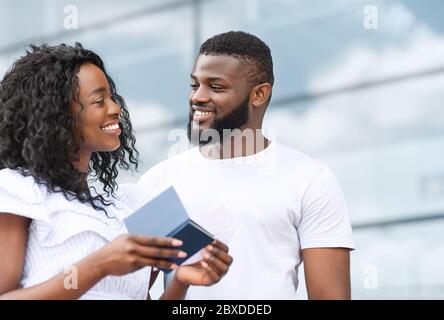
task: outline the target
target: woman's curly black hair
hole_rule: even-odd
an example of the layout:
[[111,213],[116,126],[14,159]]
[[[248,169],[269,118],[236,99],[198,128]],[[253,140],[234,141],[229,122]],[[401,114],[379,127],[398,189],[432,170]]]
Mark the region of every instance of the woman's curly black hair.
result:
[[110,86],[112,95],[121,108],[120,125],[122,132],[120,136],[120,148],[111,152],[96,152],[92,154],[88,172],[94,180],[100,181],[107,196],[113,195],[117,188],[116,180],[119,168],[127,170],[133,167],[137,170],[139,154],[135,148],[135,138],[133,134],[128,111],[123,98],[117,94],[114,82],[106,72],[101,58],[92,51],[85,49],[77,42],[74,47],[64,44],[53,46],[46,45],[36,46],[31,45],[31,50],[13,64],[0,83],[0,169],[8,168],[17,170],[26,176],[33,176],[37,183],[44,185],[52,192],[62,192],[67,200],[77,199],[83,203],[89,203],[94,209],[106,212],[105,207],[113,203],[93,188],[88,186],[86,173],[79,172],[72,163],[77,160],[81,144],[74,131],[79,120],[70,110],[70,106],[73,101],[79,102],[79,84],[77,75],[82,64],[92,63],[102,70],[106,76]]

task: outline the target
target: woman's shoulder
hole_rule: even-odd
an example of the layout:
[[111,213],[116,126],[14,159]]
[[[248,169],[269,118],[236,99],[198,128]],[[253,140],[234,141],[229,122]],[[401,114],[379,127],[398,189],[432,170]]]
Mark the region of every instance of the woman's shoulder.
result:
[[14,196],[23,201],[30,203],[38,203],[42,202],[44,195],[44,188],[37,183],[35,179],[31,174],[27,175],[25,171],[21,171],[18,169],[10,169],[6,168],[0,170],[0,190],[4,193],[8,193]]
[[38,184],[32,175],[26,175],[26,171],[21,171],[18,169],[7,169],[0,169],[0,212],[12,213],[24,216],[33,219],[40,219],[47,220],[47,214],[43,207],[44,194],[45,194],[44,188]]
[[72,237],[85,232],[92,232],[110,241],[118,235],[126,231],[121,219],[127,215],[127,207],[119,208],[112,205],[105,208],[106,213],[96,210],[89,204],[80,202],[77,198],[67,199],[62,192],[54,192],[48,191],[45,185],[39,184],[33,176],[28,176],[19,170],[4,169],[0,171],[0,213],[8,213],[26,217],[35,221],[33,228],[37,238],[44,247],[50,247],[59,244]]

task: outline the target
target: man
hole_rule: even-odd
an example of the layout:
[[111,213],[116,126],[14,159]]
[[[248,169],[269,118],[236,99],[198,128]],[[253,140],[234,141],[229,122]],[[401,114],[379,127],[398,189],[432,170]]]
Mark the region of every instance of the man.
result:
[[185,205],[199,222],[199,215],[209,214],[222,205],[226,207],[234,220],[235,231],[228,244],[234,261],[226,277],[212,287],[191,288],[188,292],[186,299],[295,299],[298,282],[298,267],[304,260],[305,278],[309,299],[350,299],[350,289],[349,252],[353,245],[346,205],[340,188],[332,174],[326,166],[293,149],[266,138],[262,131],[262,121],[271,98],[274,79],[272,59],[269,47],[255,36],[242,32],[229,32],[214,36],[203,43],[191,74],[190,115],[188,130],[189,138],[198,142],[199,146],[159,163],[140,179],[140,185],[147,189],[162,188],[172,185],[177,189]]

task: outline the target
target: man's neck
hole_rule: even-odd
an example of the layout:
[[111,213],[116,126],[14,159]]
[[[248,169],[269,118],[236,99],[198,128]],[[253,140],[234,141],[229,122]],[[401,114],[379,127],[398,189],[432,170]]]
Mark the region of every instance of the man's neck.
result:
[[246,129],[234,131],[233,134],[223,137],[222,143],[211,143],[200,148],[201,155],[209,159],[226,159],[250,156],[262,151],[267,148],[270,142],[267,138],[263,136],[261,128],[255,130],[248,128]]

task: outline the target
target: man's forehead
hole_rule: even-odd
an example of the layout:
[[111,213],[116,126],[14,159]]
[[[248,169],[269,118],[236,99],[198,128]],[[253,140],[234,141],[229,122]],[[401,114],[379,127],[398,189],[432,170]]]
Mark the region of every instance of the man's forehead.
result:
[[197,57],[192,74],[196,76],[203,75],[208,77],[223,78],[235,78],[239,77],[240,73],[240,67],[241,65],[239,59],[232,56],[226,55],[202,55],[202,54]]

